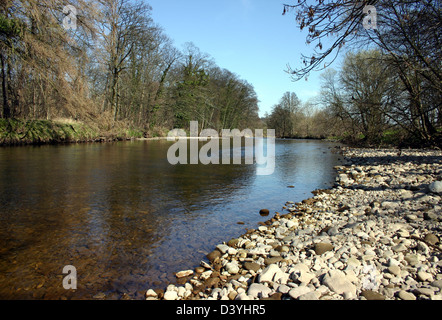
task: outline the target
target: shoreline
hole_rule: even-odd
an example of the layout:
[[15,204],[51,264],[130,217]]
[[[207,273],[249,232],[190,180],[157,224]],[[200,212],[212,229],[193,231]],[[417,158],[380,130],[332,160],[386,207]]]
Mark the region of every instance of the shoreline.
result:
[[36,146],[49,145],[63,145],[128,141],[134,140],[141,137],[146,134],[141,129],[126,125],[119,124],[112,128],[104,129],[99,127],[92,123],[88,123],[69,119],[60,119],[50,120],[34,120],[12,119],[0,119],[0,147]]
[[[150,137],[143,129],[120,125],[110,131],[101,129],[94,125],[78,121],[66,119],[42,120],[0,119],[0,147],[36,146],[47,145],[63,145],[76,144],[99,143],[129,141],[149,141],[168,140],[168,136],[164,132],[156,137]],[[279,138],[277,139],[298,140],[318,140],[339,142],[341,141],[329,138],[301,137],[294,137],[292,138]],[[209,139],[202,137],[194,137],[186,136],[185,139],[190,140],[196,139],[200,141],[206,141]],[[220,132],[218,139],[225,139]],[[179,136],[174,139],[178,140]]]
[[313,191],[314,196],[299,203],[287,201],[283,207],[284,213],[278,214],[241,236],[218,245],[196,269],[176,272],[177,284],[170,284],[163,290],[146,290],[146,300],[442,300],[442,163],[442,152],[433,150],[357,149],[344,147],[342,152],[348,164],[336,167],[337,172],[336,185],[330,189]]

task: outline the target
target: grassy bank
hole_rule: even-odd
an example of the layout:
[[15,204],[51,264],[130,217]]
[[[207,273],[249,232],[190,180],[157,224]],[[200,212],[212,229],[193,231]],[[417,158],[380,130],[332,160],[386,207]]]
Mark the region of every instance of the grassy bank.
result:
[[7,119],[0,119],[0,146],[17,145],[45,144],[66,143],[93,142],[125,140],[132,138],[141,138],[144,134],[143,130],[120,124],[106,130],[95,125],[66,119],[52,120],[29,120]]

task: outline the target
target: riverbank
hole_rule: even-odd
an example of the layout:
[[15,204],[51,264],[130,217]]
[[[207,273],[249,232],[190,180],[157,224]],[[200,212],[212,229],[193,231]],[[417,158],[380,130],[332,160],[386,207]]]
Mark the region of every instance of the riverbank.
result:
[[187,270],[176,273],[179,285],[170,284],[165,290],[148,290],[145,298],[149,300],[254,300],[261,299],[284,300],[394,300],[442,300],[442,200],[442,152],[419,150],[376,150],[343,148],[348,165],[336,167],[338,174],[336,186],[330,189],[313,191],[314,196],[299,203],[288,202],[282,207],[283,213],[278,213],[267,222],[239,237],[217,246],[195,270]]
[[[151,129],[146,129],[134,127],[130,123],[122,121],[114,122],[108,120],[102,125],[91,121],[87,122],[78,121],[71,119],[39,120],[5,119],[0,119],[0,146],[16,146],[33,145],[56,144],[82,143],[103,142],[110,142],[130,140],[155,141],[156,140],[167,140],[169,129],[160,127]],[[301,137],[297,138],[286,138],[289,140],[318,140],[339,142],[339,139],[325,139],[317,137]],[[191,137],[186,137],[189,139],[195,139]]]
[[140,138],[144,137],[145,133],[140,129],[123,124],[118,123],[113,127],[105,129],[94,124],[81,122],[68,119],[48,120],[29,120],[7,119],[0,119],[0,146],[38,145],[45,144],[79,143],[94,142],[104,142],[121,141]]

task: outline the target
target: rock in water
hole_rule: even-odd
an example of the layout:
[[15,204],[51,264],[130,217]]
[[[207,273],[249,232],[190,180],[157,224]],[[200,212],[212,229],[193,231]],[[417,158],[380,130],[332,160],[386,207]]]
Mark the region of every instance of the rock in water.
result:
[[216,259],[221,257],[222,255],[222,254],[219,250],[215,250],[213,251],[206,256],[210,262],[212,262],[216,260]]
[[175,274],[177,278],[181,278],[189,276],[193,274],[193,270],[184,270],[186,271],[182,271],[178,272]]
[[261,216],[266,216],[270,214],[268,213],[270,213],[268,209],[261,209],[259,213],[260,213]]
[[150,289],[145,293],[145,297],[147,298],[152,297],[156,298],[158,295],[154,290]]

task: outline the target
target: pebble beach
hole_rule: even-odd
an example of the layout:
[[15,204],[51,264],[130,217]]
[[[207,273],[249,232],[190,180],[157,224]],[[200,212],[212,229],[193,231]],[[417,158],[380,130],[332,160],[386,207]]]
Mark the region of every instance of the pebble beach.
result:
[[332,189],[312,191],[313,196],[300,202],[286,201],[279,212],[269,213],[269,220],[237,238],[232,239],[218,245],[196,269],[176,272],[177,284],[171,284],[162,290],[147,290],[145,296],[147,300],[442,300],[442,152],[434,150],[359,149],[341,148],[346,164],[335,168],[337,172],[336,184]]

